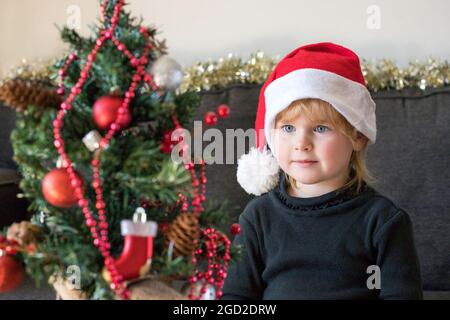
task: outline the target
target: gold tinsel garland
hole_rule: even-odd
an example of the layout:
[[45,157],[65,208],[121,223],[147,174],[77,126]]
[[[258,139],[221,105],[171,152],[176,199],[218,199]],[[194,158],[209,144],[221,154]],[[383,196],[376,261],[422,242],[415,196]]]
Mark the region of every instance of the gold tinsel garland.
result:
[[227,58],[222,58],[217,61],[210,60],[206,62],[198,62],[189,67],[185,68],[185,78],[179,90],[184,91],[191,89],[198,91],[204,90],[207,91],[213,89],[220,89],[232,84],[262,84],[266,79],[271,71],[275,66],[279,58],[266,56],[263,52],[258,51],[250,56],[248,60],[244,61],[239,58],[229,54]]
[[9,80],[18,78],[23,79],[30,80],[43,81],[47,82],[51,81],[56,84],[53,74],[53,70],[51,70],[51,66],[56,63],[56,59],[51,60],[30,62],[25,59],[23,59],[18,65],[13,67],[9,70],[5,76],[1,77],[0,81],[0,85]]
[[[230,55],[228,58],[216,61],[198,62],[192,66],[185,69],[185,80],[182,85],[181,90],[193,89],[199,91],[207,91],[213,89],[220,89],[233,84],[262,84],[279,60],[279,58],[265,56],[263,52],[258,52],[252,55],[247,61],[243,61]],[[408,66],[404,68],[397,67],[394,62],[388,59],[382,59],[376,64],[367,60],[363,60],[361,65],[366,81],[368,89],[375,92],[382,90],[400,90],[411,87],[416,87],[421,89],[441,87],[450,84],[450,66],[447,60],[442,61],[430,58],[427,62],[423,63],[418,61],[410,62]]]
[[[185,78],[180,88],[181,93],[187,90],[205,91],[224,88],[231,85],[240,84],[262,84],[280,59],[279,57],[270,57],[259,51],[250,56],[247,61],[229,54],[227,58],[222,58],[218,60],[209,60],[205,62],[198,62],[185,68]],[[450,66],[448,61],[430,58],[425,62],[414,61],[404,68],[397,67],[392,60],[383,59],[376,63],[362,59],[362,68],[366,81],[368,89],[375,92],[382,90],[401,90],[407,88],[416,87],[422,90],[450,85]],[[24,79],[41,79],[52,80],[56,87],[56,79],[51,77],[50,63],[45,64],[29,63],[24,60],[20,66],[12,69],[13,70],[3,81],[16,77]]]
[[376,92],[382,90],[401,90],[407,88],[416,87],[422,90],[429,88],[435,88],[450,85],[450,66],[447,60],[443,61],[431,58],[426,63],[422,63],[417,60],[409,63],[407,67],[403,68],[399,68],[390,59],[383,59],[376,64],[363,60],[362,65],[363,73],[369,90]]

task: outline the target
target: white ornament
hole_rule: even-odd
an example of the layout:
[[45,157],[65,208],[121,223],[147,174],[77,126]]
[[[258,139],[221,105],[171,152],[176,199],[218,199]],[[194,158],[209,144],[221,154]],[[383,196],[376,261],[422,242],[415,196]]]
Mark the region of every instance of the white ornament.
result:
[[255,148],[251,148],[250,152],[241,156],[242,157],[238,160],[237,177],[238,182],[247,193],[258,196],[271,190],[278,184],[279,178],[279,166],[276,159],[269,150],[265,149],[261,151]]
[[178,62],[166,55],[164,55],[158,59],[154,62],[150,69],[150,73],[153,75],[153,79],[156,85],[162,89],[169,90],[174,90],[178,88],[181,84],[183,80],[184,76],[182,66]]
[[98,131],[94,130],[93,130],[86,134],[85,136],[82,140],[83,142],[90,151],[92,152],[99,148],[100,146],[100,142],[102,138]]
[[64,164],[66,163],[64,162],[62,157],[60,156],[59,156],[56,163],[56,167],[59,168],[64,168],[65,166]]
[[46,219],[48,215],[46,212],[42,211],[40,211],[39,216],[39,221],[42,225],[43,224],[46,222]]
[[210,284],[207,284],[205,287],[206,291],[200,298],[200,300],[215,300],[216,298],[216,291],[214,286]]
[[193,284],[186,282],[183,286],[181,290],[182,294],[186,296],[192,291],[192,294],[199,300],[216,300],[216,289],[214,285],[210,284],[209,283],[205,285],[205,293],[201,294],[201,289],[204,284],[205,284],[205,280],[201,279]]

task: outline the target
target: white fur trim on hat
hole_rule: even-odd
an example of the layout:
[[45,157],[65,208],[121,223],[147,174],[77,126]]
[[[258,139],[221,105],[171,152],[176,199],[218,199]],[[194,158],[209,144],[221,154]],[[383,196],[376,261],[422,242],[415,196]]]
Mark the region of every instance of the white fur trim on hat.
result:
[[295,100],[306,98],[315,98],[323,100],[329,103],[352,124],[355,128],[366,136],[371,141],[368,143],[374,143],[376,139],[376,117],[375,112],[376,106],[370,95],[366,87],[359,83],[346,78],[334,73],[318,69],[305,68],[293,71],[275,80],[268,85],[264,93],[265,99],[266,111],[264,128],[267,143],[271,148],[270,134],[270,130],[274,128],[274,121],[277,114],[286,108]]
[[246,192],[258,196],[271,190],[278,184],[279,176],[278,174],[279,168],[277,161],[270,151],[265,148],[261,152],[256,148],[251,148],[248,154],[243,154],[238,161],[237,176],[237,181]]

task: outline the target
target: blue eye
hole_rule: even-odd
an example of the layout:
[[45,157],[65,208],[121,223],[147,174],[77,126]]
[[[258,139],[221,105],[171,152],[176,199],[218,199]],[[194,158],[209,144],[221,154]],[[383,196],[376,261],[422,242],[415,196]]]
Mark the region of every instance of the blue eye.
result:
[[328,131],[326,130],[331,130],[327,127],[322,125],[317,125],[315,129],[322,129],[324,130],[319,130],[316,132],[322,133]]
[[295,131],[295,127],[291,125],[284,125],[281,127],[281,131],[282,130],[287,133],[291,133]]

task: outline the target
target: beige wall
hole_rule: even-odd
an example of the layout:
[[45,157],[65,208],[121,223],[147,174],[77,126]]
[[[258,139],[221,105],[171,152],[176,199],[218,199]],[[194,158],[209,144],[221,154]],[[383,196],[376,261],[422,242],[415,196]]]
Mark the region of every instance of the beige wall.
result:
[[[131,10],[138,16],[142,15],[147,24],[154,24],[162,30],[161,37],[167,38],[171,55],[184,64],[189,64],[197,60],[222,57],[231,52],[245,58],[251,53],[259,49],[269,54],[284,54],[301,44],[322,41],[333,41],[351,47],[362,56],[368,58],[391,57],[401,65],[414,58],[423,59],[432,56],[450,59],[450,0],[321,0],[315,1],[293,0],[128,0]],[[64,25],[70,16],[66,11],[70,5],[78,5],[81,11],[81,33],[89,34],[87,26],[95,21],[98,11],[98,0],[0,0],[0,73],[23,58],[32,59],[48,59],[64,52],[64,48],[55,25]],[[371,30],[366,26],[369,15],[366,10],[372,3],[380,7],[381,29]]]

